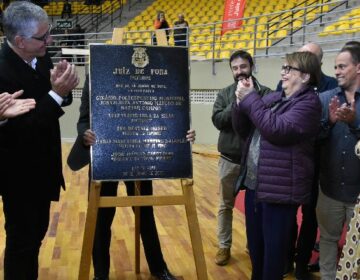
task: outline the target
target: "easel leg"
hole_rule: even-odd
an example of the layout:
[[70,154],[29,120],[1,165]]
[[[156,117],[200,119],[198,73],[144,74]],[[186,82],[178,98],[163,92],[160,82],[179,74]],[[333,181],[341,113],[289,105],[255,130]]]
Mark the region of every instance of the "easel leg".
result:
[[[134,207],[135,221],[135,270],[136,274],[139,274],[140,272],[140,207]],[[135,184],[135,191],[134,189],[135,196],[139,196],[141,194],[140,190],[141,186],[141,181],[136,181]]]
[[195,199],[193,189],[193,181],[181,180],[182,189],[185,200],[185,206],[189,229],[192,246],[196,269],[197,275],[198,280],[206,280],[208,279],[207,275],[207,271],[202,242],[201,236],[197,214],[196,210]]
[[89,199],[86,218],[84,233],[83,244],[81,255],[80,267],[79,272],[78,280],[88,280],[90,272],[91,260],[96,224],[100,196],[101,184],[100,182],[91,182],[90,188]]

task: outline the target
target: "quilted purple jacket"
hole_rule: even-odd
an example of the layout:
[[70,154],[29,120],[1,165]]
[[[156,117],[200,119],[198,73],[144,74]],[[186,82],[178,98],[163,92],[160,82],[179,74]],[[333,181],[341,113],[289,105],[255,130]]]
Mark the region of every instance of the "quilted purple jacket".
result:
[[258,129],[261,134],[256,193],[258,201],[287,204],[303,204],[309,201],[314,169],[314,141],[319,131],[321,114],[321,104],[319,98],[312,88],[308,87],[295,93],[288,99],[283,98],[283,92],[274,92],[261,97],[255,92],[248,94],[238,105],[234,105],[232,113],[232,121],[234,130],[247,141],[244,147],[242,165],[246,166],[246,157],[254,130]]

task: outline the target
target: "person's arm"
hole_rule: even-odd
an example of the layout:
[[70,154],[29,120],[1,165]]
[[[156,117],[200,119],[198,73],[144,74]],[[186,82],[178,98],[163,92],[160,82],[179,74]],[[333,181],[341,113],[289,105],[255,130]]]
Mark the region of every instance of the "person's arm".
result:
[[232,103],[227,103],[225,97],[226,93],[225,90],[221,90],[217,95],[217,97],[213,106],[212,117],[212,121],[214,125],[218,130],[229,129],[232,127],[231,116]]
[[350,105],[348,104],[343,104],[338,107],[335,113],[336,117],[337,117],[338,121],[342,121],[343,123],[347,124],[351,133],[355,135],[357,139],[360,139],[360,119],[357,117],[358,113],[357,115],[356,100],[351,100]]
[[250,120],[247,115],[243,113],[240,107],[235,103],[233,103],[231,114],[232,120],[232,126],[234,131],[244,140],[248,137],[250,133],[252,128],[252,124]]
[[251,120],[262,136],[268,140],[268,141],[278,145],[290,145],[304,140],[308,138],[318,136],[321,116],[321,105],[318,96],[313,93],[306,93],[304,96],[292,101],[291,108],[281,114],[280,114],[268,107],[257,93],[253,92],[246,96],[238,106]]
[[319,96],[321,103],[322,107],[322,111],[320,125],[320,131],[318,137],[319,140],[322,140],[326,138],[330,135],[331,130],[337,121],[336,112],[337,109],[340,105],[339,101],[337,97],[331,97],[327,94],[324,93]]
[[162,23],[160,20],[156,19],[154,23],[154,27],[155,29],[159,29],[161,27]]
[[77,129],[78,135],[82,135],[84,134],[86,130],[90,128],[89,104],[89,77],[87,74],[85,81],[82,93],[80,109],[79,108],[80,112],[79,119],[77,125]]
[[81,100],[80,110],[80,114],[77,126],[78,135],[74,144],[70,152],[68,157],[67,162],[70,168],[75,171],[79,170],[89,164],[90,160],[90,146],[94,144],[96,140],[95,138],[95,134],[89,129],[90,125],[89,114],[89,80],[87,75],[84,85]]

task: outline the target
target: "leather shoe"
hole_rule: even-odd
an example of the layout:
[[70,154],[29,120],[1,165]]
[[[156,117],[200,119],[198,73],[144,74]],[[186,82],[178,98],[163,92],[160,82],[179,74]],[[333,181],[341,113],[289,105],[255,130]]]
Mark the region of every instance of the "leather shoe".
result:
[[295,270],[295,276],[296,280],[311,280],[312,278],[310,273],[309,272],[307,265],[305,265],[297,264]]
[[320,270],[319,263],[318,259],[316,262],[308,265],[308,268],[310,272],[319,272]]
[[229,261],[231,257],[231,253],[230,248],[219,248],[219,249],[215,257],[215,263],[220,266],[224,266],[224,265],[228,264]]
[[177,278],[171,274],[169,270],[166,268],[160,272],[152,273],[153,279],[160,280],[177,280]]
[[293,262],[287,262],[285,265],[284,271],[283,274],[283,278],[285,278],[294,271],[294,267]]

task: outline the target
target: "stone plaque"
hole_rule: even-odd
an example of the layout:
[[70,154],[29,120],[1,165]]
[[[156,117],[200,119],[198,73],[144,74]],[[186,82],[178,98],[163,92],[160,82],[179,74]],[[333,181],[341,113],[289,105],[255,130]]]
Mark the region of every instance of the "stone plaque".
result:
[[192,168],[191,145],[186,140],[186,133],[190,126],[189,71],[188,48],[180,48],[153,46],[136,46],[95,44],[90,46],[90,102],[91,128],[96,134],[97,140],[91,151],[91,163],[93,180],[137,180],[163,178],[192,178]]

